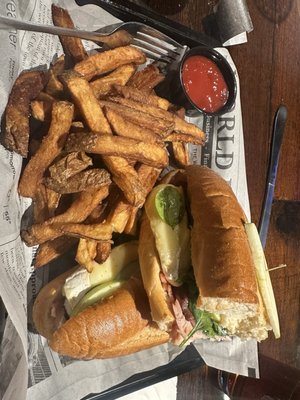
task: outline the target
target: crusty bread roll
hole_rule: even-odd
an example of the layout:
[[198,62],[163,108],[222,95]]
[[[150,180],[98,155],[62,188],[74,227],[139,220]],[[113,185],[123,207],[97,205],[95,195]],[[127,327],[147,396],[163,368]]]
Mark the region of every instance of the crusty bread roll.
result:
[[154,235],[151,228],[149,219],[144,211],[141,224],[138,250],[140,267],[143,280],[144,287],[148,296],[151,310],[152,319],[158,324],[159,328],[165,331],[170,331],[173,323],[175,319],[167,296],[160,281],[160,274],[161,268],[158,254],[156,248]]
[[[199,295],[197,302],[197,308],[210,312],[218,316],[220,326],[226,330],[229,335],[236,335],[242,338],[255,338],[260,341],[267,337],[267,332],[270,328],[257,283],[254,263],[244,225],[247,219],[232,190],[226,181],[209,168],[194,165],[186,167],[185,173],[177,174],[173,173],[168,175],[167,182],[174,183],[173,178],[180,177],[178,184],[187,187],[191,218],[191,238],[192,264]],[[166,292],[160,278],[162,271],[150,223],[145,214],[140,228],[139,249],[139,259],[144,286],[148,295],[153,319],[161,329],[168,331],[173,338],[171,331],[175,328],[181,334],[180,328],[184,326],[179,304],[175,302],[174,294]]]
[[128,354],[157,345],[165,343],[169,340],[169,335],[162,331],[151,321],[148,300],[140,279],[132,278],[112,295],[101,302],[87,308],[75,316],[67,320],[63,318],[64,313],[63,298],[61,294],[62,287],[69,272],[60,276],[45,286],[39,294],[33,309],[33,320],[38,331],[49,340],[49,344],[52,349],[60,354],[80,359],[103,358],[115,357]]
[[235,334],[243,338],[253,337],[260,341],[267,337],[267,332],[270,328],[260,294],[257,282],[254,263],[244,225],[247,219],[232,190],[228,183],[215,172],[206,167],[193,165],[186,168],[187,184],[193,223],[191,238],[192,260],[196,282],[199,289],[197,307],[220,315],[220,324],[227,329],[231,334]]
[[48,339],[50,339],[55,330],[56,330],[64,323],[65,319],[64,298],[62,294],[62,288],[67,277],[73,273],[78,268],[76,267],[60,275],[54,279],[41,289],[34,303],[32,312],[33,322],[36,329],[41,335]]
[[192,253],[192,260],[196,281],[200,291],[198,306],[207,310],[214,310],[236,312],[237,302],[243,308],[246,303],[255,312],[258,304],[257,287],[255,269],[244,225],[246,217],[229,184],[215,172],[208,168],[194,165],[186,168],[191,213],[193,217],[193,226],[191,239]]

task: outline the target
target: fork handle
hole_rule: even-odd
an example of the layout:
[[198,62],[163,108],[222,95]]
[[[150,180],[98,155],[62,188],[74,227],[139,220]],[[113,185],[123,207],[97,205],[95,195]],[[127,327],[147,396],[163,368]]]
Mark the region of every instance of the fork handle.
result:
[[7,28],[13,28],[19,30],[38,32],[46,33],[55,35],[77,37],[83,39],[89,40],[94,42],[102,44],[106,44],[110,47],[116,47],[120,45],[129,44],[132,37],[126,32],[122,31],[115,32],[110,35],[101,35],[100,33],[96,34],[93,32],[81,30],[60,27],[48,25],[37,24],[10,18],[0,15],[0,29]]

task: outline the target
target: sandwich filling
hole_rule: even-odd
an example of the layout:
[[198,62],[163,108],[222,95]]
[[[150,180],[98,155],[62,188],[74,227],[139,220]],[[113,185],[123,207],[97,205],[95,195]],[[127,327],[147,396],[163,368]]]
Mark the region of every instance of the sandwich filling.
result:
[[217,339],[227,335],[227,331],[220,326],[219,322],[220,318],[216,314],[197,309],[196,304],[199,294],[192,271],[190,250],[191,246],[190,239],[190,232],[188,220],[188,216],[184,199],[183,189],[169,184],[159,185],[152,191],[147,200],[145,206],[146,214],[149,219],[152,232],[154,236],[157,251],[161,268],[159,275],[160,282],[165,294],[165,299],[174,317],[174,321],[170,326],[166,326],[152,314],[153,319],[157,322],[161,329],[166,329],[170,331],[171,339],[173,343],[183,345],[197,338],[213,338]]

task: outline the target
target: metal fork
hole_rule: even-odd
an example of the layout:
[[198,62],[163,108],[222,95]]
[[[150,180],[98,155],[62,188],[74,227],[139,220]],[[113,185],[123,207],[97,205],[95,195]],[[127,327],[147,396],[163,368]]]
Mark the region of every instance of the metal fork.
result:
[[100,44],[109,46],[113,43],[112,47],[116,47],[121,44],[124,44],[124,37],[120,36],[120,43],[116,42],[115,33],[122,31],[126,32],[130,34],[128,43],[144,52],[149,59],[165,63],[166,64],[171,64],[179,62],[189,47],[180,44],[171,38],[155,29],[148,26],[142,23],[134,22],[118,23],[101,28],[93,32],[75,29],[63,28],[55,26],[38,24],[5,17],[0,15],[0,29],[9,27],[20,30],[39,32],[63,36],[70,36],[92,41]]

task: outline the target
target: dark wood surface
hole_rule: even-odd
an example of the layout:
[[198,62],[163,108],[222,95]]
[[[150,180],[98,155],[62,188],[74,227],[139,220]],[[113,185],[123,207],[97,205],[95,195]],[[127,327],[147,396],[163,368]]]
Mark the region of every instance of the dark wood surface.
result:
[[[252,217],[253,222],[258,223],[262,205],[269,156],[272,125],[275,111],[281,102],[288,107],[288,117],[281,154],[275,191],[275,197],[266,249],[266,256],[270,269],[284,263],[288,267],[272,271],[271,275],[279,312],[282,336],[280,340],[275,340],[271,337],[259,346],[260,353],[281,361],[289,365],[300,368],[300,305],[300,139],[300,40],[300,13],[299,3],[295,0],[255,0],[247,2],[254,27],[253,31],[248,36],[248,43],[230,48],[231,55],[237,66],[240,78],[248,185]],[[202,31],[202,19],[210,13],[213,2],[206,0],[186,0],[140,1],[136,3],[146,5],[166,16],[196,30]],[[204,370],[200,369],[181,376],[178,381],[178,400],[197,399],[218,399],[216,391],[203,396],[203,386],[200,381]]]

